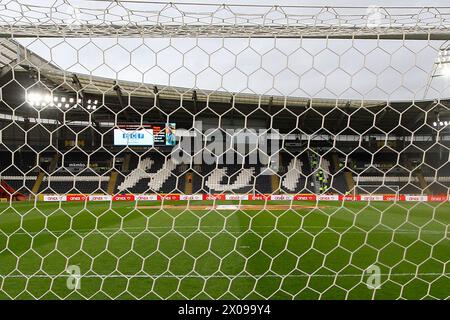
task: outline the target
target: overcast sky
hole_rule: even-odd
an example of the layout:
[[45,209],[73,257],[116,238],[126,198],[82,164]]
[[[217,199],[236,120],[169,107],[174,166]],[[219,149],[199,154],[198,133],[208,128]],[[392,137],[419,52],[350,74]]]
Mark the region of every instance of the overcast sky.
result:
[[[408,41],[338,40],[256,39],[197,39],[193,38],[175,39],[135,39],[131,38],[107,39],[57,39],[21,39],[21,43],[46,59],[66,70],[111,78],[154,84],[236,92],[250,92],[260,94],[303,96],[311,97],[406,100],[423,98],[428,78],[443,41]],[[319,1],[283,1],[249,0],[245,4],[289,5],[366,6],[374,5],[383,6],[449,6],[448,1],[429,0],[425,1],[400,0],[396,1],[339,1],[335,0]],[[427,98],[450,97],[449,77],[440,77],[433,80]],[[73,7],[85,7],[89,2],[93,7],[105,4],[91,1],[72,0]],[[59,3],[63,0],[23,0],[22,3]],[[236,1],[220,0],[220,3],[240,3]]]

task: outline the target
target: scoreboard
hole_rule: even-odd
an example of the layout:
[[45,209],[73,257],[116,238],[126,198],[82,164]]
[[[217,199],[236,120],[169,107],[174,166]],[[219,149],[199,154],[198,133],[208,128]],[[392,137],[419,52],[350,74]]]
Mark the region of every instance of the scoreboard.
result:
[[151,123],[143,124],[142,126],[131,123],[121,123],[114,130],[114,145],[119,146],[174,146],[176,142],[175,136],[176,124],[174,123]]

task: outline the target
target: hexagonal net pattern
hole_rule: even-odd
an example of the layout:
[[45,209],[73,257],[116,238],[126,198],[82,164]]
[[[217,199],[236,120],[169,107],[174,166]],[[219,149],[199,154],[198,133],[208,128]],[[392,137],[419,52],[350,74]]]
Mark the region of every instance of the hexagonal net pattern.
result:
[[450,10],[446,8],[339,8],[181,4],[116,1],[54,1],[50,4],[1,0],[0,5],[0,255],[0,298],[15,299],[449,299],[449,270],[450,102]]

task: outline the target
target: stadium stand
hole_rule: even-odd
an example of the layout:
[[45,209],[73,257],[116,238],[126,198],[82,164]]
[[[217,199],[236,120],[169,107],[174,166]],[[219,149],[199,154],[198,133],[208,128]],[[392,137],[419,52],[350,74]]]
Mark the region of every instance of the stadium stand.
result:
[[282,181],[283,187],[287,189],[289,191],[295,191],[299,182],[299,180],[302,174],[302,169],[303,163],[297,158],[293,158],[290,162],[288,166],[288,170]]
[[175,169],[177,165],[177,162],[171,158],[165,161],[161,169],[159,169],[156,173],[152,175],[150,179],[149,186],[150,190],[158,192],[162,188],[165,183],[169,191],[173,191],[176,187],[175,186],[176,179],[172,173]]
[[[137,167],[131,171],[131,173],[125,177],[123,182],[117,187],[120,192],[134,188],[135,186],[143,180],[151,178],[151,175],[146,171],[151,169],[151,168],[154,163],[154,161],[149,158],[146,158],[141,161],[139,161]],[[139,190],[143,189],[140,186],[138,189]]]
[[[205,184],[208,189],[215,192],[230,191],[237,192],[245,188],[252,188],[252,180],[255,172],[255,168],[249,168],[235,169],[233,173],[228,172],[229,167],[224,167],[226,168],[215,169],[207,179]],[[236,166],[233,167],[236,168]]]
[[[407,194],[420,194],[423,188],[419,180],[419,173],[423,176],[430,194],[445,194],[449,187],[450,167],[439,154],[425,153],[427,162],[418,164],[408,169],[407,164],[401,161],[397,166],[397,155],[387,153],[383,154],[384,161],[375,163],[372,158],[362,154],[353,155],[349,162],[341,167],[332,165],[329,156],[323,156],[319,162],[310,154],[303,153],[294,157],[289,154],[284,154],[279,173],[282,173],[280,191],[288,193],[315,193],[315,185],[327,185],[328,190],[342,194],[349,191],[344,172],[354,172],[353,177],[357,192],[375,192],[379,193],[396,192]],[[192,180],[192,193],[207,192],[233,192],[270,193],[274,191],[270,185],[271,174],[262,174],[264,166],[256,165],[252,167],[245,163],[244,167],[237,165],[223,165],[218,168],[208,165],[186,166],[182,168],[167,157],[159,153],[152,153],[139,159],[134,153],[127,153],[130,159],[128,172],[118,167],[119,175],[116,192],[143,193],[151,191],[165,193],[175,192],[184,194],[188,172]],[[38,193],[62,193],[73,192],[88,193],[97,192],[106,193],[111,167],[111,162],[108,155],[99,155],[88,163],[92,167],[86,168],[87,160],[81,161],[83,154],[74,152],[59,160],[58,169],[50,173],[50,161],[39,160],[33,152],[23,152],[20,158],[16,155],[13,166],[11,152],[0,152],[1,177],[8,185],[24,194],[30,194],[41,168],[46,173]],[[40,159],[48,159],[52,157],[50,153],[43,153]],[[414,158],[424,158],[417,153],[410,156]]]

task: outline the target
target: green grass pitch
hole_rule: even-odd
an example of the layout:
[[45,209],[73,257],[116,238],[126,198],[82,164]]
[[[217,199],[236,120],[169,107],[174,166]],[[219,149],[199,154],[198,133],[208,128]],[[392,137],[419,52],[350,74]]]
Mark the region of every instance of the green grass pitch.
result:
[[[154,207],[136,210],[133,202],[97,203],[25,203],[0,203],[0,298],[93,299],[360,299],[408,299],[431,298],[448,299],[450,295],[450,242],[448,236],[448,227],[450,220],[450,203],[352,203],[322,202],[318,204],[302,202],[297,204],[326,206],[319,209],[304,209],[281,211],[241,211],[187,210],[183,207],[160,210],[161,203],[138,203]],[[381,287],[376,290],[367,288],[365,269],[374,264],[381,268]],[[79,290],[69,290],[66,285],[68,265],[79,265],[82,276]],[[186,205],[181,202],[168,202],[172,205]],[[208,204],[204,201],[190,204]]]

